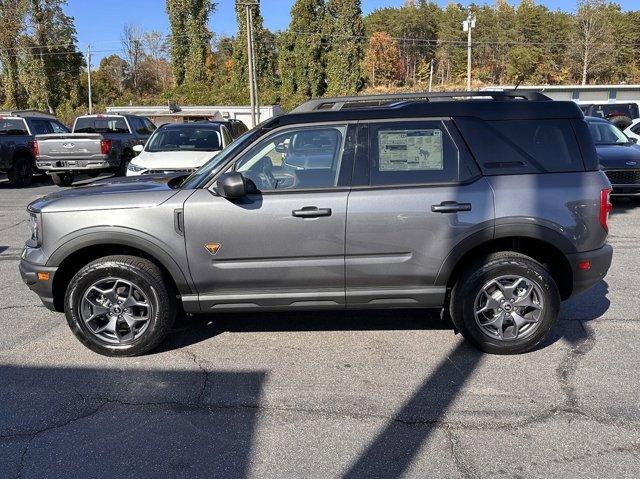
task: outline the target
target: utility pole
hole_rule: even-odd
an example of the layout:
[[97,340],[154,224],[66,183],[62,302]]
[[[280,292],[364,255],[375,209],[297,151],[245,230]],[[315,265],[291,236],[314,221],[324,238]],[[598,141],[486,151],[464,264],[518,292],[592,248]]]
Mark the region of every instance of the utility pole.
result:
[[470,91],[471,89],[471,67],[472,63],[471,59],[472,51],[472,30],[475,26],[476,18],[470,6],[468,10],[468,15],[466,20],[462,22],[463,28],[463,32],[467,32],[468,36],[467,43],[467,90]]
[[434,59],[432,58],[430,62],[430,69],[429,86],[429,90],[427,91],[431,92],[432,90],[433,71],[434,69]]
[[253,1],[251,2],[241,3],[245,8],[246,19],[245,17],[247,40],[248,72],[249,89],[251,108],[251,117],[252,127],[255,127],[259,121],[259,113],[257,109],[258,101],[257,77],[256,73],[254,40],[253,29],[253,12],[252,7],[260,5],[258,1]]
[[87,48],[87,64],[88,94],[88,98],[89,114],[92,114],[92,97],[91,74],[91,45],[89,44]]

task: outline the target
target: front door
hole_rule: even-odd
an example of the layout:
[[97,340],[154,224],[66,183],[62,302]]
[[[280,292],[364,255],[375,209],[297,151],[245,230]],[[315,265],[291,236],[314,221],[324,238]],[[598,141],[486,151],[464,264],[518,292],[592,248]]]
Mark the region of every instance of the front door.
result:
[[487,180],[477,176],[477,169],[452,125],[444,120],[427,121],[381,122],[362,126],[362,130],[368,138],[361,141],[369,146],[367,154],[358,154],[356,172],[365,172],[356,178],[349,199],[346,242],[346,281],[347,303],[348,307],[440,307],[444,302],[445,286],[436,284],[439,269],[454,246],[472,233],[485,229],[492,231],[494,214],[492,192]]
[[257,189],[240,200],[230,200],[217,195],[210,189],[199,189],[187,200],[184,207],[184,224],[190,270],[198,289],[202,311],[262,308],[300,308],[345,307],[344,256],[348,183],[352,166],[351,128],[346,125],[325,125],[303,128],[286,128],[275,131],[255,144],[239,157],[230,168],[242,173]]

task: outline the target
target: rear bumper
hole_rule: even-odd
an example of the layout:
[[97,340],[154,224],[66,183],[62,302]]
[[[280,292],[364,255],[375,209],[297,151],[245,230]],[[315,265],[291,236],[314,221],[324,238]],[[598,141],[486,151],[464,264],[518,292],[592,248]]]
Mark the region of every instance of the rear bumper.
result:
[[[566,255],[569,261],[573,272],[573,285],[572,296],[580,293],[592,287],[605,277],[611,265],[613,253],[613,249],[610,245],[606,244],[601,248],[586,252],[570,254]],[[581,269],[580,264],[587,261],[591,262],[589,269]]]
[[84,171],[100,169],[107,169],[119,166],[120,160],[98,159],[87,160],[81,159],[74,159],[72,160],[38,160],[36,163],[37,168],[43,171],[48,172],[79,171]]
[[[53,296],[53,279],[57,270],[57,267],[47,267],[30,263],[22,258],[19,264],[19,269],[23,282],[34,292],[38,295],[45,306],[49,309],[55,311]],[[48,280],[38,280],[38,273],[48,273],[49,275]]]

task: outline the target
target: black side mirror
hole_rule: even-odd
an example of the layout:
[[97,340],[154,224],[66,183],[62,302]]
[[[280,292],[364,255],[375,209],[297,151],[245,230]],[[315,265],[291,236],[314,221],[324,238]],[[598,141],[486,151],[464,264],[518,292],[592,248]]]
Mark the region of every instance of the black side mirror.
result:
[[275,150],[277,153],[286,153],[288,148],[288,144],[284,142],[283,142],[276,145]]
[[628,137],[630,143],[637,144],[638,140],[637,138],[633,137]]
[[247,193],[247,180],[240,172],[231,172],[221,175],[217,182],[217,185],[215,189],[217,193],[226,198],[231,199],[243,198]]

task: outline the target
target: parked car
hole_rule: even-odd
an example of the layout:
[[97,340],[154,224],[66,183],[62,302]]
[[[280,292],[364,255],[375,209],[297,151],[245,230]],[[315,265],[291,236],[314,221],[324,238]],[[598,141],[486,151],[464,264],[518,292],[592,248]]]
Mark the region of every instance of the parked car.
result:
[[233,139],[237,138],[243,134],[248,131],[248,127],[241,120],[233,119],[229,119],[224,121],[228,126],[231,133]]
[[[19,265],[23,280],[53,310],[65,312],[71,330],[84,345],[101,354],[117,356],[141,355],[157,346],[169,332],[178,308],[190,314],[230,311],[386,308],[438,308],[470,342],[486,352],[505,354],[529,351],[545,338],[557,319],[561,301],[591,287],[605,276],[612,260],[612,247],[607,245],[610,183],[599,167],[595,148],[581,110],[572,102],[549,101],[543,94],[519,92],[409,94],[311,100],[288,114],[270,119],[241,137],[190,176],[130,178],[55,193],[28,205],[31,231]],[[288,168],[290,149],[303,136],[303,152],[295,151],[297,168]],[[300,160],[308,143],[323,160],[319,163]]]
[[18,111],[0,112],[0,173],[6,173],[11,185],[19,187],[27,186],[31,183],[33,175],[40,172],[36,169],[33,147],[35,135],[45,133],[66,133],[70,130],[52,115],[37,111],[27,110],[25,111]]
[[607,101],[587,103],[580,103],[580,107],[586,116],[593,116],[609,120],[614,125],[621,130],[624,130],[630,126],[633,120],[640,117],[640,102],[635,101],[625,102],[619,102],[611,103]]
[[112,172],[120,176],[126,175],[128,162],[135,156],[134,147],[145,143],[155,128],[152,122],[144,117],[129,115],[89,115],[79,117],[75,120],[72,133],[39,135],[35,138],[35,152],[37,159],[37,167],[51,175],[55,184],[59,186],[68,186],[72,184],[76,175],[85,174],[96,176],[104,172]]
[[626,128],[623,132],[627,137],[635,139],[636,141],[640,140],[640,118],[638,118],[633,120],[630,126]]
[[636,144],[637,140],[629,138],[609,121],[595,117],[586,117],[590,132],[596,147],[600,167],[608,177],[613,187],[612,195],[627,196],[640,194],[640,147]]
[[198,122],[191,123],[167,124],[157,129],[150,138],[145,146],[137,145],[132,149],[140,154],[128,164],[127,176],[135,176],[144,174],[173,173],[191,173],[201,166],[233,141],[231,134],[227,126],[221,122]]

